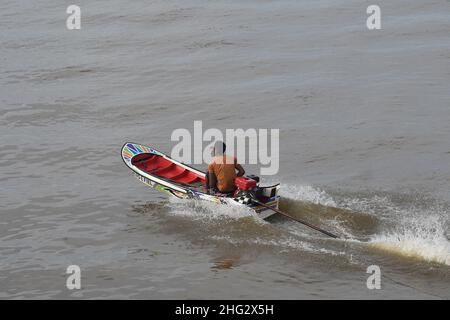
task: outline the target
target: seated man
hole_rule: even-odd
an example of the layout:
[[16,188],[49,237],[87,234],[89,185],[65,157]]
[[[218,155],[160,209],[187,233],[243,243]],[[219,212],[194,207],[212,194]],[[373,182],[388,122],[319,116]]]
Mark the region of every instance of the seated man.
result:
[[[213,151],[214,157],[208,167],[208,171],[206,174],[206,185],[208,193],[214,191],[218,191],[225,194],[234,192],[236,188],[235,181],[236,176],[243,176],[245,172],[242,166],[237,161],[235,157],[225,155],[226,145],[220,141],[216,141]],[[239,172],[236,174],[236,169]]]

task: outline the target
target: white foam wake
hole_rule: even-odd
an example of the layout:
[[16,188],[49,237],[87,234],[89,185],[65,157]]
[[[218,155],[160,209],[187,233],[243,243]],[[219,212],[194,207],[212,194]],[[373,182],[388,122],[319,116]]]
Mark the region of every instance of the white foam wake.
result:
[[441,216],[436,215],[419,218],[417,217],[407,221],[403,221],[403,223],[393,231],[374,236],[369,243],[374,247],[391,253],[442,264],[450,265],[450,242],[445,235],[444,225]]
[[[434,204],[424,212],[414,206],[407,208],[398,207],[385,196],[379,196],[375,195],[366,199],[353,198],[341,199],[338,203],[329,195],[325,191],[306,185],[283,185],[281,194],[292,199],[328,206],[360,211],[374,215],[380,219],[391,221],[392,229],[372,237],[369,241],[369,245],[389,253],[441,264],[450,265],[450,242],[446,235],[445,227],[448,220],[448,213],[440,207]],[[345,230],[339,230],[352,238]]]
[[336,204],[332,197],[328,195],[325,191],[306,185],[295,185],[283,184],[280,190],[280,195],[296,200],[299,200],[316,204],[320,204],[325,206],[336,207]]
[[204,220],[221,219],[226,218],[237,219],[245,217],[257,217],[257,214],[249,208],[245,206],[225,205],[208,201],[192,200],[187,200],[171,197],[170,200],[171,213],[176,215],[189,216],[193,218],[198,218]]

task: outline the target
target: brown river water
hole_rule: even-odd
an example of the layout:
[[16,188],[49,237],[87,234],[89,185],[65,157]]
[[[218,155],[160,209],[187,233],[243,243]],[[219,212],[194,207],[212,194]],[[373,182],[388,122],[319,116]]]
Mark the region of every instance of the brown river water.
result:
[[[0,299],[115,299],[394,299],[450,299],[450,2],[445,0],[414,1],[376,1],[382,12],[382,29],[369,31],[366,26],[366,8],[374,2],[350,0],[221,1],[132,1],[126,0],[76,1],[81,8],[81,30],[66,30],[67,3],[53,0],[23,1],[2,0],[0,8]],[[345,240],[332,240],[297,223],[275,216],[264,222],[248,215],[246,211],[191,201],[179,201],[151,189],[136,180],[120,158],[120,148],[125,141],[138,142],[168,153],[172,150],[171,133],[178,128],[192,129],[195,120],[202,120],[204,128],[280,128],[279,174],[262,178],[265,183],[281,182],[281,209],[342,236]],[[81,270],[81,290],[66,289],[66,267],[77,264]],[[366,285],[369,265],[379,265],[381,272],[381,290],[369,290]],[[258,172],[250,165],[247,172]]]

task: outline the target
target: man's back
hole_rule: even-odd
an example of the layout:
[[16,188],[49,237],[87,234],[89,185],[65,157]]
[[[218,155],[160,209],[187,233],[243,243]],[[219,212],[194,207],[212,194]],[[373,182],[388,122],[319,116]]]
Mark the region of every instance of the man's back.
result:
[[214,157],[208,167],[208,171],[212,173],[216,176],[217,180],[217,187],[221,193],[222,192],[227,193],[235,190],[235,184],[237,161],[235,157],[224,155]]

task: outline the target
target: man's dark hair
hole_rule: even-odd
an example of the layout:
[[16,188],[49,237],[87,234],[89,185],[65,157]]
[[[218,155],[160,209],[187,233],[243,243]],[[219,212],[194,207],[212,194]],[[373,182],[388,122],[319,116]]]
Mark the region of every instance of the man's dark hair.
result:
[[222,141],[216,141],[214,147],[216,152],[220,153],[220,149],[218,148],[222,147],[222,153],[225,153],[226,149],[226,144]]

